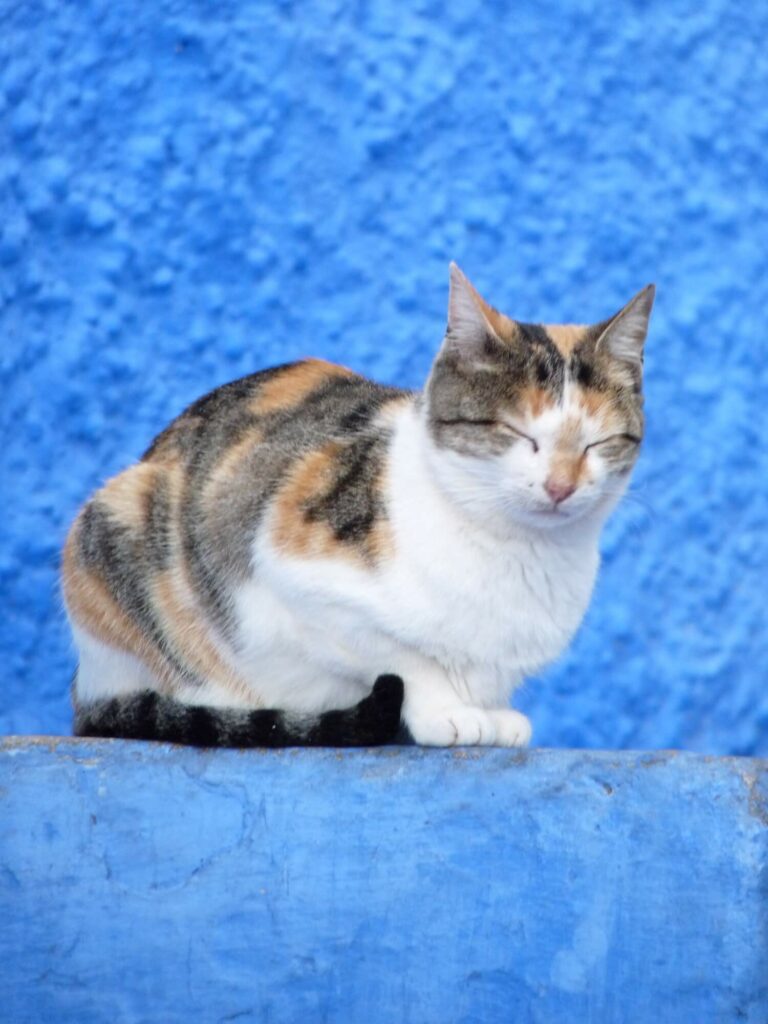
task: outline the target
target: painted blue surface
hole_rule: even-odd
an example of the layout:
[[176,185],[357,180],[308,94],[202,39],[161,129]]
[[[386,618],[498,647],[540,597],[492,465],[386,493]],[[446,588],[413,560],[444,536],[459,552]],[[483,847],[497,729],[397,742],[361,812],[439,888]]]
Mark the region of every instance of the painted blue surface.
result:
[[419,385],[444,327],[448,261],[454,257],[492,301],[523,320],[598,319],[612,312],[650,279],[660,288],[647,358],[648,436],[634,491],[605,538],[605,567],[589,617],[570,655],[522,696],[541,744],[649,748],[675,745],[711,752],[768,752],[767,654],[768,485],[766,315],[768,303],[768,7],[715,0],[621,5],[540,3],[372,4],[165,0],[149,5],[47,1],[5,5],[0,36],[0,449],[1,731],[69,731],[68,681],[74,666],[56,588],[57,555],[68,523],[89,490],[139,455],[155,432],[189,401],[219,383],[274,362],[314,352],[387,381]]
[[664,754],[389,750],[378,752],[203,752],[123,742],[20,740],[0,746],[0,1017],[16,1024],[65,1024],[218,1021],[430,1022],[544,1024],[574,1022],[763,1024],[768,1018],[768,761]]

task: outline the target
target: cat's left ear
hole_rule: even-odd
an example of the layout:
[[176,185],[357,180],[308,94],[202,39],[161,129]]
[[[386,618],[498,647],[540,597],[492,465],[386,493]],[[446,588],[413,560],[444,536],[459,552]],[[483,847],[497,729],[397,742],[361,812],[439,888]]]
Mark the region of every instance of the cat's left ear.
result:
[[647,333],[650,316],[655,296],[655,285],[649,284],[643,289],[621,310],[605,324],[596,342],[596,351],[608,354],[618,361],[629,365],[638,372],[642,370],[643,348]]

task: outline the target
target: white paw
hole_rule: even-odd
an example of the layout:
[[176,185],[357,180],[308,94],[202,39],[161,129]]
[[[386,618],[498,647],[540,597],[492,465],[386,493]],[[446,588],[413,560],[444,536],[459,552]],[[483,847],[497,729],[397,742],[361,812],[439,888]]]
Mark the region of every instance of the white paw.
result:
[[429,714],[406,714],[406,723],[415,742],[421,745],[434,746],[492,745],[497,742],[495,721],[491,713],[478,708],[466,706],[457,706],[446,709],[436,710]]
[[495,724],[495,742],[497,746],[512,747],[524,747],[529,744],[532,733],[531,721],[524,715],[514,709],[497,709],[487,712]]

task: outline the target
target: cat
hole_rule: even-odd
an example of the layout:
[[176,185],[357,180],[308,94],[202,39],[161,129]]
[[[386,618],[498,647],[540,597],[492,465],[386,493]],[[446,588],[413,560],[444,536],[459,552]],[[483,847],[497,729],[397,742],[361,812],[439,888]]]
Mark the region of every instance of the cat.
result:
[[627,486],[643,435],[642,361],[655,287],[648,285],[612,318],[592,326],[543,326],[514,321],[487,303],[455,264],[451,264],[447,331],[422,393],[374,383],[345,368],[315,358],[278,366],[221,386],[189,406],[156,438],[139,462],[109,481],[87,502],[70,530],[63,557],[63,592],[80,658],[73,690],[76,734],[132,736],[211,745],[362,744],[393,741],[401,725],[417,744],[526,746],[532,733],[529,719],[509,706],[515,687],[563,653],[585,614],[598,570],[600,529]]

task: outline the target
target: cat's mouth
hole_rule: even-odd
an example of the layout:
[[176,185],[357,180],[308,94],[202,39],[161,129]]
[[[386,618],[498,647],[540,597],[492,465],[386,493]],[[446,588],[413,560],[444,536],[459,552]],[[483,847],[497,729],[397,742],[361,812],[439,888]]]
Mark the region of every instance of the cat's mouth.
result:
[[540,514],[550,517],[556,517],[567,518],[571,509],[568,508],[564,508],[563,503],[559,503],[547,501],[542,501],[538,510]]
[[535,520],[541,524],[554,527],[559,524],[566,524],[579,517],[584,508],[578,504],[542,502],[533,514]]

